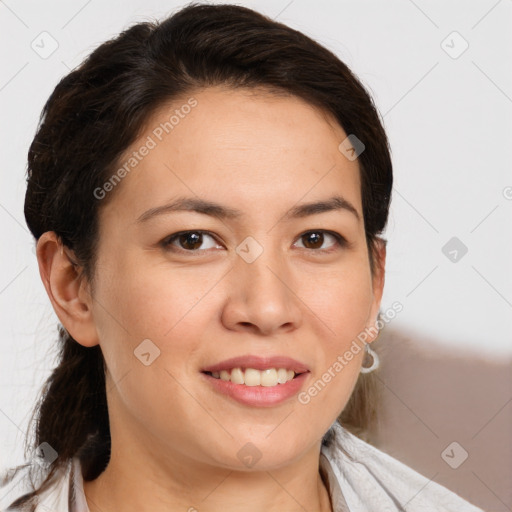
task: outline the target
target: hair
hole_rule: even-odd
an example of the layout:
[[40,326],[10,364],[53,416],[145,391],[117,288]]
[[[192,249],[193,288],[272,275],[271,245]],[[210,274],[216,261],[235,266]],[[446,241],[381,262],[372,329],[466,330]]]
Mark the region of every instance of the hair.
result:
[[[93,195],[112,175],[124,153],[143,131],[147,122],[159,107],[193,92],[213,86],[225,86],[229,88],[264,89],[273,93],[301,98],[334,118],[347,134],[355,134],[366,146],[358,158],[365,232],[371,269],[374,273],[378,262],[376,246],[387,222],[393,179],[389,144],[373,100],[358,79],[336,55],[304,34],[248,8],[232,5],[213,5],[192,3],[162,21],[137,23],[96,48],[83,62],[60,81],[44,106],[36,133],[28,152],[27,186],[24,211],[27,224],[36,241],[44,232],[53,231],[74,254],[82,275],[93,284],[100,209],[114,194],[100,201]],[[105,364],[99,345],[88,349],[80,344],[59,324],[59,363],[42,387],[40,399],[29,422],[36,422],[32,444],[27,431],[26,448],[34,450],[45,441],[57,452],[40,486],[12,503],[11,508],[31,503],[52,484],[71,457],[79,457],[84,480],[93,480],[107,467],[110,457],[110,434],[105,383]],[[376,413],[375,383],[373,374],[361,374],[349,400],[338,420],[346,428],[363,438],[374,425]]]

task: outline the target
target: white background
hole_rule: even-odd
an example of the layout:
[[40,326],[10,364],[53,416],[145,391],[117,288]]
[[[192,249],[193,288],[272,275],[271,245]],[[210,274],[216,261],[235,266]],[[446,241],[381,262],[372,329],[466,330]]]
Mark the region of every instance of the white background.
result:
[[[452,349],[499,361],[512,356],[512,226],[512,143],[512,35],[511,24],[512,4],[511,0],[462,2],[397,0],[382,2],[280,0],[240,2],[308,34],[336,53],[355,72],[370,91],[382,116],[391,143],[395,177],[392,206],[387,232],[388,246],[387,277],[382,310],[398,300],[405,306],[392,325],[431,336]],[[42,106],[60,78],[80,63],[96,46],[135,22],[165,16],[185,3],[155,0],[14,2],[0,1],[0,55],[1,160],[0,223],[2,234],[2,261],[0,279],[1,347],[0,372],[0,470],[22,461],[24,435],[37,392],[53,365],[57,321],[40,280],[31,236],[24,222],[23,209],[25,189],[26,156]],[[454,264],[440,250],[454,236],[467,245],[468,253]],[[41,46],[41,33],[46,30],[59,45],[55,52],[44,60],[31,47],[33,40]],[[456,54],[465,42],[452,32],[457,31],[470,47],[454,59],[444,49]]]

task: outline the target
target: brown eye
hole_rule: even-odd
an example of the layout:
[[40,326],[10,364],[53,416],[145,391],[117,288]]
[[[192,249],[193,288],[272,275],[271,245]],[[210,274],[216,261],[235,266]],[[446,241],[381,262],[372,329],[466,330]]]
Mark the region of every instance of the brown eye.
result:
[[199,249],[202,244],[202,240],[203,236],[202,233],[190,232],[192,233],[187,233],[179,235],[177,239],[180,246],[182,248],[193,250]]
[[[336,244],[341,247],[345,247],[347,244],[346,240],[340,235],[336,233],[332,232],[328,232],[324,230],[320,230],[316,231],[312,231],[302,234],[299,238],[299,240],[303,240],[303,246],[305,249],[309,249],[313,250],[317,252],[321,252],[325,251],[328,252],[333,250],[333,248]],[[330,244],[326,249],[326,247],[322,248],[327,238],[327,243],[330,237],[336,241]]]
[[320,248],[323,244],[324,240],[324,233],[312,232],[304,235],[303,234],[303,238],[306,242],[304,244],[306,248],[311,249],[316,249]]
[[[167,249],[172,251],[174,250],[180,252],[202,252],[217,245],[213,237],[206,232],[198,231],[188,231],[177,233],[168,237],[162,241],[162,245]],[[203,245],[208,238],[215,242],[209,246],[205,247]]]

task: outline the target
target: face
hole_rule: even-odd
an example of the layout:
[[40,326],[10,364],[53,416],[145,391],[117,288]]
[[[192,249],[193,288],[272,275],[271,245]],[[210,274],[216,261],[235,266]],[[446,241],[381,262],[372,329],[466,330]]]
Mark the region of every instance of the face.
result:
[[[130,147],[118,168],[127,163],[122,181],[104,189],[113,195],[100,212],[100,234],[91,307],[96,334],[107,364],[107,392],[112,429],[122,426],[146,441],[144,447],[158,457],[170,456],[227,468],[244,469],[244,448],[258,455],[258,468],[274,468],[296,460],[316,445],[344,408],[358,377],[364,350],[354,351],[352,361],[339,362],[361,331],[376,322],[383,282],[372,280],[365,237],[358,162],[349,160],[337,147],[348,136],[333,120],[300,99],[240,90],[209,88],[159,110],[148,122],[146,132]],[[307,203],[330,202],[335,197],[345,199],[334,208],[299,209]],[[165,207],[182,199],[181,208]],[[287,383],[293,369],[298,375]]]

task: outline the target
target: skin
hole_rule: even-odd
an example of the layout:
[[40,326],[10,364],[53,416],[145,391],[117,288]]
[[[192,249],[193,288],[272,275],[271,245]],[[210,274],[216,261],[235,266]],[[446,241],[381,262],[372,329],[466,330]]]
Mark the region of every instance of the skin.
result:
[[[375,324],[384,287],[385,245],[380,246],[376,274],[371,274],[364,230],[358,162],[347,159],[337,148],[347,135],[332,118],[298,98],[272,95],[263,91],[229,90],[218,87],[194,92],[198,105],[122,180],[100,212],[99,246],[93,284],[80,277],[53,231],[41,236],[37,249],[41,277],[59,319],[76,341],[86,347],[100,345],[107,364],[107,394],[112,440],[112,455],[108,467],[95,481],[83,483],[90,512],[133,511],[239,511],[242,503],[244,511],[331,511],[328,494],[318,472],[321,439],[346,405],[358,376],[363,357],[363,349],[307,404],[301,404],[296,396],[274,407],[249,407],[216,392],[202,379],[201,368],[238,355],[286,355],[307,363],[310,369],[303,391],[318,380],[364,329]],[[138,216],[181,195],[212,200],[245,213],[240,219],[222,219],[194,212],[173,212],[138,224]],[[337,193],[353,204],[361,219],[342,209],[291,220],[282,218],[286,211],[298,204],[326,199]],[[161,107],[147,124],[147,130],[125,153],[139,149],[150,133],[186,100]],[[161,246],[162,240],[180,230],[208,230],[199,244]],[[234,250],[249,235],[263,247],[262,255],[249,264]],[[133,353],[143,339],[150,339],[160,350],[160,355],[147,367]],[[236,454],[249,441],[260,451],[261,459],[249,469]],[[351,246],[342,248],[329,233],[316,243],[303,233],[327,229],[345,237]]]

